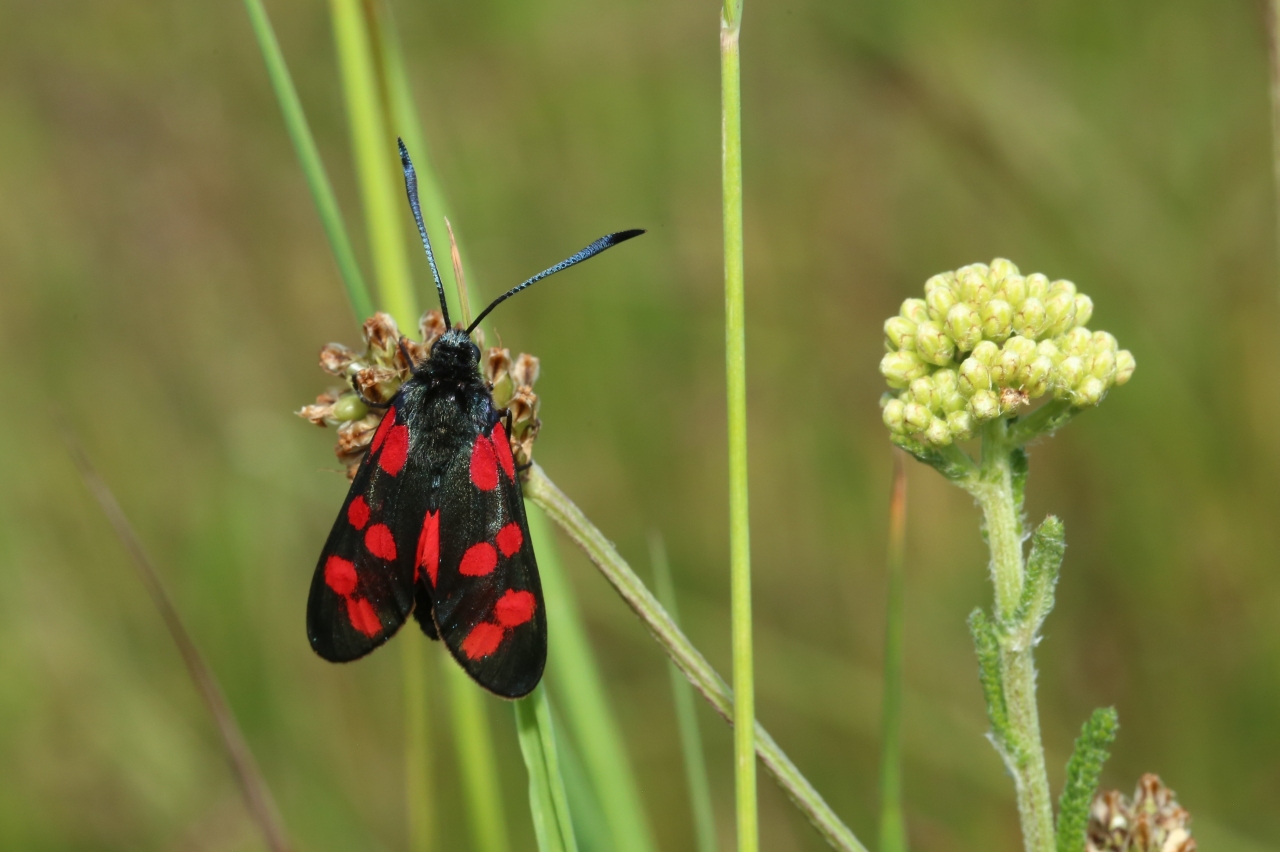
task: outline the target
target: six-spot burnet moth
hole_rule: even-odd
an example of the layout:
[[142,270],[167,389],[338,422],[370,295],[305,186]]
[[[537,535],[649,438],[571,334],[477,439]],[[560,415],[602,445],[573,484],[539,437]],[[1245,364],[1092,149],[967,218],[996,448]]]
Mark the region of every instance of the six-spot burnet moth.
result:
[[471,341],[471,333],[496,305],[536,282],[644,232],[636,229],[607,235],[498,297],[464,329],[450,327],[443,288],[419,205],[416,175],[404,142],[399,143],[407,194],[438,293],[447,331],[436,340],[426,361],[413,366],[412,374],[389,403],[321,553],[311,586],[307,611],[307,633],[314,651],[328,661],[343,662],[361,658],[391,637],[411,613],[430,639],[442,639],[454,658],[479,685],[500,696],[516,699],[531,692],[542,676],[547,652],[547,627],[540,582],[525,515],[521,486],[504,424],[506,412],[495,407],[491,390],[479,372],[480,349]]

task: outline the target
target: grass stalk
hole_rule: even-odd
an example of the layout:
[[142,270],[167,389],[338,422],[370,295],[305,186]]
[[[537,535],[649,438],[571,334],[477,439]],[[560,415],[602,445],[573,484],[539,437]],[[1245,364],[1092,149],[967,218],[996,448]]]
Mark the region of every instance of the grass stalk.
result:
[[[624,600],[641,619],[667,654],[698,691],[727,722],[733,723],[734,694],[729,686],[692,644],[607,538],[546,475],[536,463],[529,471],[524,490],[525,496],[545,511],[587,555]],[[806,816],[831,847],[850,852],[866,852],[866,848],[840,819],[762,726],[756,721],[754,735],[755,749],[764,765],[794,803]]]
[[529,776],[530,805],[539,852],[577,852],[577,845],[563,780],[561,774],[549,702],[546,695],[545,683],[540,683],[531,694],[514,702],[519,739]]
[[902,779],[901,772],[905,586],[904,557],[907,496],[907,482],[903,451],[894,450],[893,483],[889,515],[887,558],[888,592],[886,626],[881,746],[882,750],[880,781],[881,804],[880,821],[880,852],[906,852],[907,840],[902,803]]
[[1272,113],[1273,155],[1273,177],[1276,202],[1274,214],[1276,219],[1277,236],[1276,251],[1280,258],[1280,0],[1266,0],[1266,18],[1269,53],[1270,87]]
[[373,304],[347,233],[337,201],[321,159],[302,106],[268,16],[261,0],[245,0],[245,6],[288,132],[319,215],[354,312],[360,321],[374,313]]
[[722,206],[724,243],[727,403],[729,471],[729,515],[734,716],[735,794],[738,852],[756,852],[759,847],[754,736],[754,692],[749,525],[746,393],[742,151],[741,147],[740,32],[742,0],[725,0],[720,28],[722,101]]
[[331,0],[330,6],[358,181],[374,269],[377,273],[378,303],[394,317],[402,329],[416,328],[418,314],[403,238],[404,206],[398,186],[394,138],[387,133],[369,32],[359,0]]
[[217,680],[186,628],[160,577],[110,488],[94,468],[79,441],[69,434],[67,440],[70,454],[86,486],[100,505],[104,514],[129,555],[142,582],[160,615],[198,692],[213,718],[229,762],[238,782],[249,813],[258,825],[271,852],[288,852],[292,848],[272,794]]
[[403,639],[398,643],[401,647],[405,706],[405,729],[406,751],[405,757],[406,805],[408,814],[409,848],[412,852],[430,852],[434,847],[434,815],[430,759],[430,731],[426,685],[426,638],[416,630],[405,630]]
[[[669,663],[675,709],[685,765],[686,778],[698,852],[716,852],[719,848],[710,785],[692,686],[674,663]],[[657,598],[676,624],[679,620],[675,590],[665,547],[661,535],[654,533],[650,538],[650,555]]]
[[473,848],[478,852],[509,852],[510,847],[506,825],[503,798],[491,742],[491,735],[484,695],[460,667],[450,660],[444,667],[450,682],[448,691],[450,699],[453,734],[459,772],[462,779],[465,806]]
[[529,506],[526,515],[535,549],[550,623],[556,628],[550,632],[549,675],[560,710],[581,756],[585,772],[604,814],[611,839],[609,848],[623,852],[650,852],[654,847],[625,743],[609,703],[603,681],[579,609],[557,552],[555,539],[545,514],[536,506]]

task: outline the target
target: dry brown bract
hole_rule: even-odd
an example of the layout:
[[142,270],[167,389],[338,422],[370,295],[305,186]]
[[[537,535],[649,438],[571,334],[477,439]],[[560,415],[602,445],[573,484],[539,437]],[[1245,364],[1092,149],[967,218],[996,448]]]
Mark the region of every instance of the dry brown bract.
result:
[[1177,803],[1175,793],[1164,785],[1156,774],[1145,774],[1139,781],[1131,803],[1116,790],[1098,793],[1092,804],[1087,835],[1087,852],[1196,852],[1196,843],[1190,832],[1190,814]]

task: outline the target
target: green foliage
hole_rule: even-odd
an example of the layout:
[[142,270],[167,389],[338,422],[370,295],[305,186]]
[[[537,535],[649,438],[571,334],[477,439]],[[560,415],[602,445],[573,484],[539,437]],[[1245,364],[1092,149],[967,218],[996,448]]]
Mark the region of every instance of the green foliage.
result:
[[1114,740],[1118,729],[1118,715],[1113,707],[1097,709],[1083,727],[1066,767],[1066,782],[1060,798],[1056,837],[1057,852],[1083,852],[1090,806],[1105,762],[1109,756],[1109,747]]
[[994,741],[1003,754],[1012,754],[1009,721],[1000,670],[1000,652],[998,631],[995,624],[981,608],[975,608],[967,621],[976,647],[979,666],[979,677],[992,730],[991,733]]
[[546,695],[545,684],[540,683],[532,694],[514,702],[519,742],[528,773],[530,806],[539,852],[577,852],[577,845],[560,766],[550,708]]
[[1065,531],[1061,520],[1054,516],[1048,516],[1036,530],[1032,537],[1021,600],[1009,624],[1005,626],[1007,630],[1025,631],[1026,636],[1033,638],[1054,606],[1054,595],[1065,550]]

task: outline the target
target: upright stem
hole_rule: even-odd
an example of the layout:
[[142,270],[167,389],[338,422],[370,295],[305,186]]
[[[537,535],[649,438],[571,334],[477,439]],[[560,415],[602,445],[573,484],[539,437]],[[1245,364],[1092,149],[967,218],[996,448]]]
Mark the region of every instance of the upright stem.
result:
[[1270,66],[1270,83],[1272,107],[1273,157],[1273,177],[1276,202],[1277,251],[1280,255],[1280,0],[1267,0],[1267,7],[1266,11]]
[[729,480],[731,601],[734,699],[734,740],[738,849],[742,852],[758,850],[758,825],[756,797],[754,708],[746,418],[742,165],[740,114],[740,0],[725,0],[721,24],[722,118],[722,172],[726,318],[726,344]]
[[906,852],[907,845],[902,806],[901,753],[901,723],[903,680],[903,647],[905,582],[903,561],[904,557],[907,485],[903,451],[894,450],[894,478],[890,507],[887,563],[888,571],[888,593],[885,648],[882,730],[880,852]]
[[1011,622],[1024,590],[1025,574],[1022,545],[1023,537],[1022,507],[1015,491],[1013,460],[1014,446],[1008,438],[1006,422],[1001,417],[984,426],[980,480],[971,490],[982,508],[991,558],[991,571],[996,594],[995,619],[1000,628],[999,674],[1009,727],[1002,743],[997,731],[997,746],[1014,780],[1026,852],[1053,852],[1055,845],[1053,815],[1036,702],[1036,675],[1030,634]]

